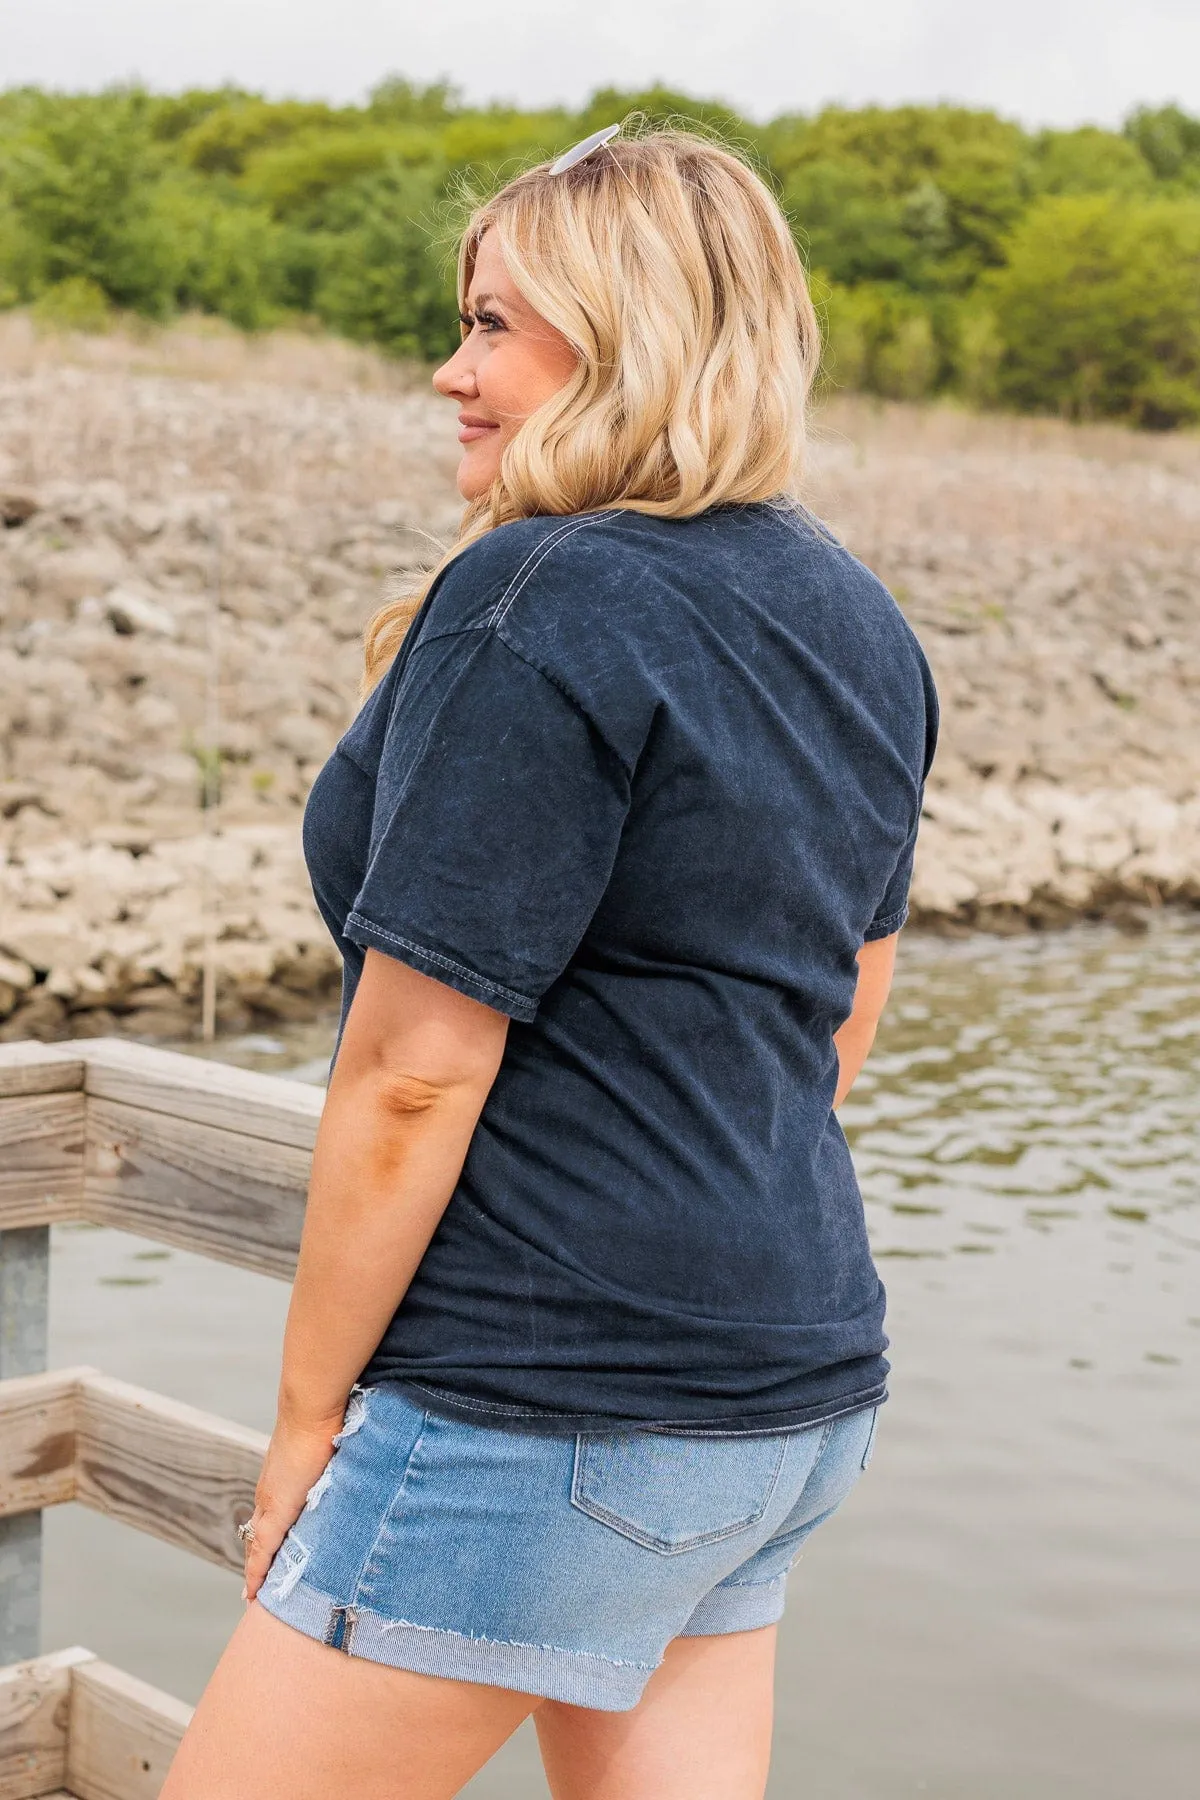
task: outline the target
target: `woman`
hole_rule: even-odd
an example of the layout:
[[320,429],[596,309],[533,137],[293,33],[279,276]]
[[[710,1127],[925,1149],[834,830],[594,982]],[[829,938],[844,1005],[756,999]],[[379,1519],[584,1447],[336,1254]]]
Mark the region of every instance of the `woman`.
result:
[[346,961],[343,1011],[285,1337],[278,1415],[247,1536],[247,1608],[200,1704],[163,1792],[167,1800],[434,1800],[453,1795],[531,1713],[555,1800],[752,1800],[767,1780],[775,1635],[789,1563],[866,1467],[885,1385],[883,1306],[849,1154],[835,1114],[869,1050],[890,982],[938,715],[922,650],[887,592],[795,500],[819,334],[788,225],[762,182],[732,153],[674,130],[609,143],[615,127],[510,184],[470,220],[459,258],[463,343],[433,382],[459,408],[464,531],[413,607],[385,608],[367,635],[367,701],[313,787],[304,832],[315,894]]

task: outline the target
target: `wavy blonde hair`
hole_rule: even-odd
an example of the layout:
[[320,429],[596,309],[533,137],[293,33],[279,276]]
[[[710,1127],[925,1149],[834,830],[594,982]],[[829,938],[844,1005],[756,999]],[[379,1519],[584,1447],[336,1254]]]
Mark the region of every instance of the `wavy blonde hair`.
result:
[[458,294],[463,310],[483,232],[495,229],[510,277],[526,301],[565,336],[579,356],[566,384],[526,419],[505,447],[496,481],[465,508],[457,540],[410,594],[385,604],[366,628],[364,693],[384,674],[432,582],[445,566],[485,532],[520,518],[622,508],[667,517],[688,517],[716,504],[798,497],[805,442],[806,404],[820,358],[819,330],[801,261],[784,215],[765,183],[736,153],[691,131],[668,127],[623,137],[556,177],[541,163],[515,178],[471,213],[458,251]]

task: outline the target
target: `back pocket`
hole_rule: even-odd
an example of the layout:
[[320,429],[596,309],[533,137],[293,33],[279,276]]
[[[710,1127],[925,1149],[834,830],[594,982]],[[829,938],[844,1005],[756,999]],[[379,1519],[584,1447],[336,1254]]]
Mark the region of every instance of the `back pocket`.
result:
[[763,1517],[776,1487],[787,1446],[787,1434],[739,1438],[709,1438],[641,1432],[613,1433],[577,1433],[570,1503],[580,1511],[638,1543],[661,1554],[675,1554],[708,1545],[745,1531]]

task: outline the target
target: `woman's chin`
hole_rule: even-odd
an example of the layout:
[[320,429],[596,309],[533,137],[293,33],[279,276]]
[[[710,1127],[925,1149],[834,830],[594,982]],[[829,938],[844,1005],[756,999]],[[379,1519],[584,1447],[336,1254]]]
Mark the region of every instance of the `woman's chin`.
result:
[[474,452],[472,447],[468,447],[462,456],[456,472],[456,484],[463,501],[471,502],[485,494],[491,486],[499,472],[499,458],[494,455],[481,455]]

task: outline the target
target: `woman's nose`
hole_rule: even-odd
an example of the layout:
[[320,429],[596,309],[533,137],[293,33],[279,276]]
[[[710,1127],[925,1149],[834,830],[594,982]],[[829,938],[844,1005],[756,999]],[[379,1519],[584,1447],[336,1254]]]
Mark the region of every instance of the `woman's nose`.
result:
[[435,371],[432,377],[432,383],[436,391],[445,397],[470,396],[478,392],[474,371],[465,355],[464,346]]

